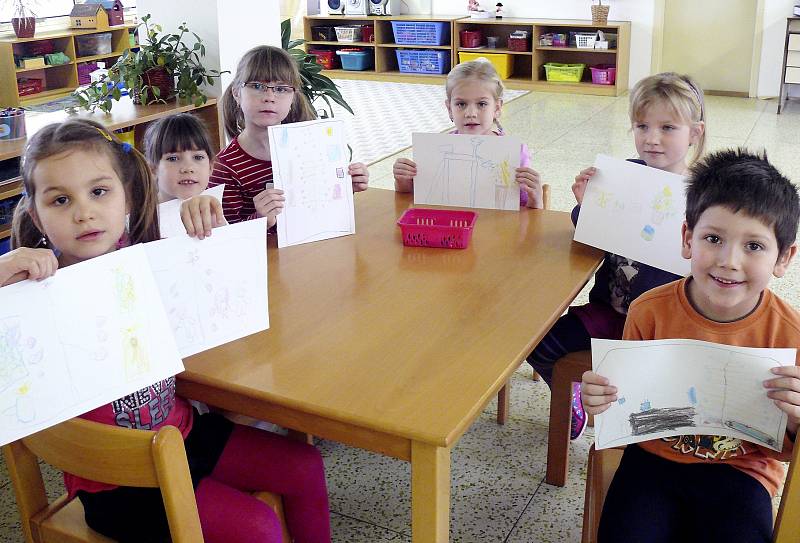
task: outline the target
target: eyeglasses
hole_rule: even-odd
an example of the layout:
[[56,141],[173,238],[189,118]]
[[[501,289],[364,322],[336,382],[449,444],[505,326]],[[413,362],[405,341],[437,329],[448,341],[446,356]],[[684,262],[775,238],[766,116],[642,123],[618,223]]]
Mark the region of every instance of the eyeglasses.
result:
[[267,95],[268,90],[272,90],[275,95],[281,97],[286,97],[292,94],[295,90],[294,86],[284,85],[269,85],[265,83],[257,81],[252,81],[241,84],[242,86],[260,94]]

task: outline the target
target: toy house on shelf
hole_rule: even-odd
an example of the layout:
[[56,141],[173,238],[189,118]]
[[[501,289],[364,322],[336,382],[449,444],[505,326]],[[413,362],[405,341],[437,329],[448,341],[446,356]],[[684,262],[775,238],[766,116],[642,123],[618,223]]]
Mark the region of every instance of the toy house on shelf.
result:
[[105,30],[109,28],[109,24],[108,15],[102,5],[93,3],[77,4],[73,6],[70,15],[70,27],[77,29],[90,29]]
[[108,24],[111,26],[115,26],[124,24],[124,7],[121,0],[85,0],[84,4],[94,4],[101,5],[107,14],[108,20]]

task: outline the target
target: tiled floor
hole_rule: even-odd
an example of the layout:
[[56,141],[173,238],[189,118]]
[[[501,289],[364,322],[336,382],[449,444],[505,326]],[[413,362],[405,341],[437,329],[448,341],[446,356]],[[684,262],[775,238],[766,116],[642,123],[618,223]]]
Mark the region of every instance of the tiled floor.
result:
[[[593,437],[590,431],[571,446],[569,479],[565,488],[555,488],[544,483],[549,391],[544,383],[530,380],[530,367],[523,367],[514,375],[511,418],[504,427],[494,423],[495,406],[491,403],[454,449],[452,457],[452,495],[451,540],[455,542],[579,542],[587,452]],[[553,208],[568,211],[574,203],[570,188],[575,173],[592,162],[598,151],[620,157],[633,156],[634,148],[628,131],[627,97],[613,98],[536,93],[531,93],[506,105],[503,122],[508,132],[520,136],[533,151],[533,166],[553,188]],[[370,543],[410,541],[409,464],[325,441],[319,444],[326,463],[331,503],[334,541],[345,543]],[[766,147],[771,160],[792,179],[800,180],[800,103],[792,103],[780,117],[775,115],[775,101],[714,97],[708,97],[709,149],[742,145],[754,148]],[[0,464],[0,542],[21,541],[12,490],[4,465]],[[775,290],[800,310],[800,262],[796,262],[787,277],[772,284]],[[373,187],[392,188],[391,167],[396,156],[410,155],[406,151],[370,166]],[[58,493],[58,475],[48,476],[50,492]]]

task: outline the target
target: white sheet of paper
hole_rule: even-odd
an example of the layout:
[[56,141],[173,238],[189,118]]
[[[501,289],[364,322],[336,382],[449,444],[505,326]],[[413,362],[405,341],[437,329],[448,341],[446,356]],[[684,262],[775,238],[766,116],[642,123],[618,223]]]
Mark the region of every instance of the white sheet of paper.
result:
[[267,283],[266,218],[215,228],[211,236],[202,240],[182,236],[146,243],[145,247],[181,356],[185,357],[269,328]]
[[782,449],[787,417],[767,396],[763,381],[774,377],[769,368],[795,364],[796,348],[749,348],[724,345],[695,340],[678,339],[645,341],[623,341],[591,339],[593,371],[607,378],[618,390],[618,399],[606,411],[595,417],[595,446],[600,449],[677,435],[719,435],[760,444],[778,451]]
[[685,215],[685,177],[653,168],[599,154],[595,162],[597,172],[587,184],[574,237],[575,240],[678,275],[687,275],[690,270],[690,261],[681,257],[681,228]]
[[41,282],[25,281],[0,288],[0,446],[96,408],[179,373],[184,370],[143,245],[135,245],[57,271],[55,275]]
[[413,133],[412,137],[413,147],[413,159],[417,166],[417,174],[414,180],[414,203],[488,209],[519,210],[520,196],[520,187],[515,181],[515,171],[520,165],[521,140],[512,136],[480,136],[449,134],[435,134]]
[[[158,209],[159,217],[160,232],[162,238],[169,238],[177,236],[186,236],[186,230],[182,222],[180,215],[180,207],[183,201],[179,199],[174,199],[160,204]],[[214,197],[221,202],[225,186],[224,184],[207,189],[200,194],[205,195],[209,195]]]
[[331,119],[319,120],[269,126],[269,141],[272,160],[274,187],[285,191],[285,206],[277,218],[278,248],[327,239],[355,233],[355,223],[352,181],[348,171],[349,154],[346,143],[344,121]]

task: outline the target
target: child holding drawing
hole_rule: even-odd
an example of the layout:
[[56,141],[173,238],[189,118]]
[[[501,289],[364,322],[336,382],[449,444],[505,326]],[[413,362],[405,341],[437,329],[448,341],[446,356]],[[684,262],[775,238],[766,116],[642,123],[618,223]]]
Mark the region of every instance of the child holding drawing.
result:
[[[280,48],[268,46],[258,46],[245,53],[239,63],[233,80],[225,91],[222,101],[226,134],[233,139],[228,146],[218,154],[211,177],[210,186],[225,184],[222,204],[226,219],[231,223],[261,217],[268,217],[268,226],[273,226],[284,205],[283,190],[271,188],[272,168],[268,134],[268,126],[316,119],[316,114],[301,90],[302,84],[296,63],[292,57]],[[352,163],[349,167],[354,192],[367,190],[369,176],[366,166],[361,163]],[[319,149],[308,149],[308,153],[317,153]]]
[[[800,343],[800,314],[766,288],[771,277],[783,277],[797,250],[796,239],[800,210],[797,189],[764,158],[742,150],[717,152],[692,168],[687,190],[686,220],[682,230],[682,257],[692,260],[689,277],[650,290],[631,304],[622,337],[627,340],[685,338],[746,347],[797,347]],[[789,416],[781,453],[746,441],[716,436],[681,435],[628,446],[607,494],[599,527],[599,541],[674,541],[686,539],[749,542],[772,541],[772,499],[785,476],[780,461],[789,461],[800,420],[800,366],[773,367],[774,378],[763,381],[764,393]],[[616,386],[594,372],[584,372],[582,386],[584,407],[589,414],[599,415],[618,399]]]
[[[164,425],[174,425],[183,433],[204,539],[210,542],[279,542],[283,539],[279,522],[272,509],[249,494],[260,489],[282,494],[288,528],[297,542],[330,542],[328,501],[322,459],[313,447],[253,428],[236,425],[216,414],[197,415],[186,400],[175,395],[175,378],[170,378],[84,414],[83,418],[116,426],[155,430]],[[13,266],[5,264],[6,272],[25,271],[29,277],[42,277],[58,267],[69,266],[133,244],[157,240],[160,236],[157,214],[157,190],[144,157],[100,125],[86,119],[45,126],[30,139],[26,147],[22,172],[24,196],[14,211],[12,245],[16,248],[46,248],[14,251]],[[169,531],[159,489],[117,487],[65,474],[65,484],[70,497],[78,496],[84,507],[87,524],[98,532],[120,541],[169,541]],[[57,255],[57,263],[51,260],[53,253]]]
[[[590,338],[620,339],[629,304],[640,295],[650,289],[678,279],[677,275],[645,265],[619,255],[607,253],[596,275],[587,305],[571,307],[566,315],[562,316],[526,359],[550,386],[554,364],[568,353],[590,349]],[[702,90],[688,77],[670,73],[662,73],[640,80],[630,93],[629,114],[640,164],[679,174],[686,174],[689,151],[694,147],[690,161],[697,159],[703,152],[705,137],[705,116]],[[571,439],[577,439],[585,429],[587,418],[581,404],[579,384],[575,383],[573,387]],[[586,185],[595,173],[595,168],[587,168],[580,172],[571,188],[578,203],[572,212],[573,223],[577,222]]]
[[[176,199],[183,200],[181,207],[181,216],[188,235],[196,236],[200,239],[211,234],[210,228],[226,224],[221,204],[214,196],[200,194],[208,187],[214,155],[210,136],[203,122],[197,117],[189,113],[178,113],[160,119],[149,124],[144,137],[144,154],[154,175],[158,188],[158,199],[160,203]],[[208,230],[203,229],[204,224],[210,226]]]
[[[455,134],[486,135],[503,135],[503,130],[499,122],[503,102],[502,97],[504,87],[493,65],[486,59],[480,58],[476,60],[456,65],[449,73],[446,82],[446,99],[445,104],[451,119],[456,127]],[[520,186],[520,205],[538,209],[543,207],[542,184],[538,172],[530,168],[531,157],[527,147],[524,143],[520,151],[520,167],[516,169],[515,180]],[[413,182],[416,175],[416,164],[412,159],[400,158],[395,161],[393,168],[396,192],[413,192]]]

